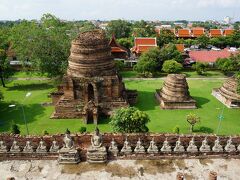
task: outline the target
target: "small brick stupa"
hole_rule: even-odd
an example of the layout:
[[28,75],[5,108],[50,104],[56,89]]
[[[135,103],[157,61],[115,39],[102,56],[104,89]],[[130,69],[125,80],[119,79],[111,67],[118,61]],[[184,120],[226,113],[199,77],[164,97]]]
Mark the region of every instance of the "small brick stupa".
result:
[[220,101],[224,104],[229,108],[240,108],[240,94],[237,93],[237,79],[233,77],[232,77],[228,79],[223,83],[222,87],[221,87],[217,89],[213,89],[212,94],[214,96]]
[[100,30],[88,31],[80,34],[76,39],[72,41],[71,52],[68,62],[67,74],[63,77],[63,83],[58,88],[58,92],[52,94],[53,103],[55,106],[55,111],[52,116],[52,118],[83,118],[85,123],[93,123],[97,124],[99,115],[103,114],[109,116],[114,109],[127,106],[135,102],[137,94],[137,92],[135,91],[126,90],[121,78],[116,71],[114,60],[111,54],[111,50],[104,32]]
[[169,74],[166,79],[163,85],[162,89],[157,89],[155,95],[160,104],[160,107],[163,109],[192,109],[196,108],[196,102],[190,95],[188,89],[188,85],[186,80],[186,76],[182,74]]

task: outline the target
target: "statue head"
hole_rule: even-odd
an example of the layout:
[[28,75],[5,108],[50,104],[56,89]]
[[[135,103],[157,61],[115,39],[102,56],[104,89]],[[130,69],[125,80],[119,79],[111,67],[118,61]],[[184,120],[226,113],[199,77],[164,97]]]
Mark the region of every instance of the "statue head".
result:
[[100,133],[100,132],[97,126],[96,125],[95,132],[94,134],[98,136]]

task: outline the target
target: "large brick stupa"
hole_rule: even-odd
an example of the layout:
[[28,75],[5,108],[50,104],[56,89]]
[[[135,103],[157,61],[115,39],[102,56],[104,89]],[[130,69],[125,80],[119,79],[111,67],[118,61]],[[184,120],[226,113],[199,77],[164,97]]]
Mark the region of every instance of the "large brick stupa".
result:
[[113,110],[120,107],[125,107],[136,101],[137,92],[135,91],[126,90],[121,78],[116,71],[115,65],[108,42],[104,32],[100,30],[95,30],[82,33],[74,40],[72,41],[71,52],[68,62],[67,74],[63,77],[63,82],[59,87],[57,92],[52,94],[53,103],[55,106],[55,110],[51,118],[83,118],[85,123],[98,123],[98,119],[100,114],[110,115]]

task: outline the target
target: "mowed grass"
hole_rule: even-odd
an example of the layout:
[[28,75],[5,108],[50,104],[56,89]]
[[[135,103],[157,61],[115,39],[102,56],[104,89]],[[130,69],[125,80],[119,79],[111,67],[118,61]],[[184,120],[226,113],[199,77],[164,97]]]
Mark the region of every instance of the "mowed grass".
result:
[[[204,73],[204,75],[201,75],[197,74],[197,72],[193,70],[184,70],[180,72],[182,73],[180,74],[186,74],[186,77],[191,78],[223,78],[228,77],[221,72],[222,71],[214,70],[216,71],[210,70]],[[123,78],[137,78],[138,76],[137,72],[129,70],[125,71],[120,72],[120,74],[121,74]],[[164,73],[162,72],[158,74],[154,77],[157,78],[166,77],[167,75],[167,73]]]
[[[124,81],[128,89],[137,89],[139,93],[137,107],[148,114],[151,120],[148,126],[151,132],[171,133],[173,128],[178,125],[180,129],[180,133],[189,133],[189,127],[186,121],[186,115],[191,112],[198,114],[201,118],[201,123],[195,127],[196,133],[198,133],[200,129],[204,129],[207,132],[216,133],[218,125],[218,117],[222,110],[223,109],[224,118],[220,127],[219,134],[240,134],[240,109],[230,109],[226,108],[217,100],[211,95],[212,88],[215,88],[221,86],[223,80],[188,80],[191,94],[197,101],[198,109],[194,110],[161,110],[157,102],[154,97],[155,89],[158,89],[162,86],[163,80],[142,80],[128,81]],[[0,102],[0,132],[9,132],[13,123],[19,124],[21,134],[26,134],[26,132],[21,105],[23,105],[25,112],[30,134],[41,134],[45,130],[52,134],[55,133],[64,133],[67,127],[73,133],[78,131],[81,126],[87,126],[87,131],[91,132],[96,126],[92,124],[84,125],[81,119],[63,119],[57,120],[49,118],[54,111],[54,107],[50,106],[43,106],[42,103],[51,102],[51,98],[48,96],[50,92],[54,91],[56,86],[50,81],[14,81],[7,84],[7,88],[0,88],[4,95],[4,101]],[[110,119],[101,119],[98,126],[102,132],[111,132],[111,128],[108,123]],[[32,92],[31,96],[25,99],[24,98],[27,92]],[[9,108],[9,104],[16,104],[17,107]]]

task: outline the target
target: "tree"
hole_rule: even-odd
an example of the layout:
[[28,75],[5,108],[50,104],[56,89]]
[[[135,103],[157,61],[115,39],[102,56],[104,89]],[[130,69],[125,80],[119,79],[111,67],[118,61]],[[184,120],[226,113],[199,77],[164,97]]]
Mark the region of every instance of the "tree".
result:
[[130,107],[126,108],[121,108],[115,111],[111,117],[111,120],[110,124],[112,127],[114,132],[129,133],[135,133],[144,132],[148,132],[148,129],[146,125],[150,120],[147,114],[141,111],[134,107]]
[[168,29],[162,29],[160,32],[159,36],[157,38],[157,43],[159,47],[162,47],[167,44],[172,43],[176,40],[176,37],[173,32],[172,32]]
[[233,71],[235,69],[233,61],[229,58],[219,58],[218,60],[217,58],[216,64],[217,68],[224,72],[224,74],[225,74],[230,71]]
[[0,92],[0,101],[3,99],[3,95],[1,91]]
[[171,44],[165,45],[162,49],[161,47],[160,53],[159,60],[160,58],[159,65],[160,70],[162,67],[163,62],[166,60],[174,59],[175,60],[180,63],[184,62],[183,61],[183,58],[181,53],[179,52],[174,44],[170,43]]
[[163,71],[167,73],[174,73],[178,72],[183,68],[182,64],[181,64],[174,60],[166,60],[166,62],[165,60],[163,64],[162,71]]
[[133,33],[135,37],[151,37],[156,35],[155,28],[155,26],[151,24],[146,22],[147,21],[142,20],[140,21],[136,21],[133,25]]
[[194,65],[195,71],[196,69],[197,74],[202,75],[206,72],[207,68],[208,65],[206,63],[202,63],[198,62]]
[[24,21],[17,25],[12,28],[11,37],[11,41],[19,59],[25,64],[26,62],[31,63],[31,67],[36,70],[40,71],[42,73],[47,73],[49,77],[55,77],[59,75],[63,75],[65,73],[67,65],[67,59],[69,55],[70,43],[72,36],[69,32],[69,28],[68,24],[64,22],[52,15],[46,13],[41,19],[40,24],[35,21]]
[[114,63],[115,61],[115,65],[118,72],[122,71],[124,68],[124,62],[120,60],[115,60]]
[[121,39],[117,39],[117,41],[119,44],[120,45],[128,49],[131,49],[129,48],[133,47],[133,39],[131,38],[119,38]]
[[106,28],[107,33],[109,37],[113,34],[114,34],[117,39],[120,38],[126,38],[130,37],[132,29],[131,27],[131,23],[128,22],[124,20],[120,20],[121,19],[117,20],[113,20],[109,22]]
[[154,74],[156,72],[158,65],[159,60],[160,62],[160,49],[158,48],[152,48],[148,51],[142,54],[138,60],[137,64],[134,66],[134,70],[141,74],[149,73]]
[[198,43],[201,48],[206,48],[209,44],[209,37],[205,36],[207,35],[202,35],[198,37],[196,38],[198,39],[196,39]]
[[200,117],[195,114],[189,113],[191,114],[188,114],[186,118],[188,123],[190,124],[190,133],[194,132],[193,131],[194,126],[198,123],[200,122]]
[[9,36],[11,35],[9,34],[10,28],[8,27],[1,27],[0,30],[0,77],[2,86],[5,87],[5,84],[4,79],[7,78],[13,74],[13,72],[10,66],[10,62],[7,56],[7,52],[9,51],[10,47]]

